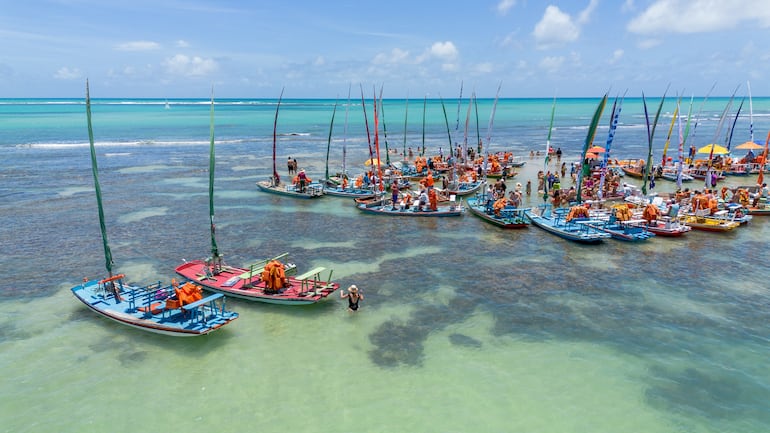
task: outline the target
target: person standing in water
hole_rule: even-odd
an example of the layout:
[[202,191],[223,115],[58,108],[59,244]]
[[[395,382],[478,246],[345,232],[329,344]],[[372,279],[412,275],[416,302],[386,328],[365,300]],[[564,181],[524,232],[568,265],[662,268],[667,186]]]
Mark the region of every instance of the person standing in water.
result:
[[348,289],[348,293],[346,293],[341,289],[340,294],[342,299],[348,299],[348,310],[351,312],[356,312],[359,308],[359,302],[364,299],[362,293],[360,293],[356,285],[351,285]]

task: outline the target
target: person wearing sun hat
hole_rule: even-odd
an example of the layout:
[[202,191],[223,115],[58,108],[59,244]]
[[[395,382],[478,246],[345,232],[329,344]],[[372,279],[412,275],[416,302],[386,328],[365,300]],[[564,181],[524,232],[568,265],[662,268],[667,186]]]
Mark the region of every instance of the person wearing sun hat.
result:
[[349,303],[348,308],[349,312],[354,312],[358,310],[359,306],[359,301],[364,300],[363,294],[359,290],[356,285],[351,285],[348,289],[348,294],[343,290],[340,291],[341,298],[343,299],[347,298]]

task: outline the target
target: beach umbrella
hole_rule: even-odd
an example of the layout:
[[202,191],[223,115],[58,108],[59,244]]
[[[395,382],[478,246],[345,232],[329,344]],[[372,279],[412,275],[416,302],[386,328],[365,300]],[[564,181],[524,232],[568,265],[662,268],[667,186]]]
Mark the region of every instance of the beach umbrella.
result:
[[600,146],[591,146],[586,152],[598,154],[599,153],[603,153],[606,151],[605,148],[604,148]]
[[373,165],[377,165],[378,163],[378,159],[376,158],[372,158],[367,160],[363,163],[367,166]]
[[585,159],[594,159],[598,158],[598,155],[595,153],[591,152],[587,152],[585,157],[587,158]]
[[747,141],[735,147],[735,149],[741,149],[752,150],[761,149],[764,147],[763,146],[755,142],[751,141]]
[[716,144],[709,144],[702,147],[696,152],[704,154],[722,155],[730,153],[728,149],[720,145]]

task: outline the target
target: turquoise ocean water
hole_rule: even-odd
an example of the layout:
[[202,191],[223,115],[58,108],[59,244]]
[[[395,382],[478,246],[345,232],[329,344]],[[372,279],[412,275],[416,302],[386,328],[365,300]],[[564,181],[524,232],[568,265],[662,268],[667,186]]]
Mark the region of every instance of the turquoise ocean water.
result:
[[[97,317],[71,295],[69,287],[105,274],[90,167],[84,101],[76,99],[50,100],[0,100],[0,238],[3,248],[0,288],[0,432],[262,431],[341,432],[765,432],[770,430],[770,371],[770,290],[767,286],[770,222],[759,218],[727,235],[692,232],[680,240],[657,238],[639,246],[613,241],[590,247],[565,242],[538,229],[504,232],[475,218],[403,219],[360,215],[348,200],[326,197],[317,201],[298,201],[258,192],[254,183],[271,175],[274,100],[219,100],[216,105],[216,199],[219,247],[229,263],[239,265],[287,251],[302,271],[319,265],[331,268],[343,287],[356,283],[366,295],[360,312],[352,316],[338,297],[310,307],[286,307],[231,301],[240,318],[227,328],[199,339],[177,339],[147,334]],[[171,280],[176,264],[208,254],[208,101],[95,99],[92,108],[108,231],[117,269],[139,284]],[[500,99],[490,131],[491,98],[472,106],[467,142],[482,140],[491,150],[511,150],[528,162],[509,183],[533,181],[544,160],[528,152],[545,149],[552,99]],[[283,100],[278,121],[278,172],[286,176],[285,160],[292,156],[314,178],[323,178],[330,119],[335,100]],[[425,112],[425,147],[430,155],[450,147],[441,100],[386,100],[378,137],[392,149],[421,148]],[[344,144],[348,171],[357,172],[369,155],[361,100],[339,100],[329,160],[330,171],[340,170]],[[563,148],[565,162],[576,160],[599,98],[557,100],[552,144]],[[626,98],[611,152],[616,158],[646,158],[647,135],[641,98]],[[696,146],[724,141],[739,101],[720,130],[719,120],[729,99],[713,98],[692,104],[699,121],[692,140]],[[734,128],[733,146],[749,140],[752,122],[755,141],[763,144],[770,127],[770,98],[754,98],[751,122],[747,100]],[[444,100],[452,139],[463,142],[469,101]],[[659,159],[675,106],[671,97],[666,103],[656,133],[654,156]],[[608,105],[594,143],[604,145],[607,139]],[[753,178],[727,178],[727,185],[754,184]],[[674,185],[659,180],[656,190],[673,191]],[[652,116],[659,100],[649,100]],[[533,194],[527,205],[542,202]]]

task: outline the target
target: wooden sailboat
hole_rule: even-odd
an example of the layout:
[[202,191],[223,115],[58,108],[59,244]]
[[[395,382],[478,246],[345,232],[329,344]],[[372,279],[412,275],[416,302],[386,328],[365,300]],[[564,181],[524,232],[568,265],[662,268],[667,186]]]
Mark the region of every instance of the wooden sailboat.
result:
[[317,198],[324,195],[323,184],[312,181],[303,170],[300,170],[291,183],[282,182],[277,171],[276,160],[277,126],[278,115],[283,93],[283,89],[277,103],[274,123],[273,140],[273,173],[269,180],[263,181],[258,181],[257,185],[260,190],[269,193],[305,199]]
[[90,96],[87,82],[86,87],[86,107],[92,170],[108,277],[97,280],[84,279],[83,283],[72,288],[72,293],[91,310],[104,317],[125,325],[142,330],[165,335],[187,337],[207,334],[224,326],[238,318],[238,313],[226,310],[224,297],[221,293],[203,298],[200,285],[192,283],[163,285],[159,282],[145,286],[137,286],[126,283],[124,274],[113,274],[113,262],[107,236],[105,222],[91,120]]
[[[334,178],[330,177],[329,172],[329,160],[335,115],[337,107],[336,101],[331,119],[327,145],[326,164],[324,188],[324,193],[331,196],[365,199],[373,198],[375,195],[373,188],[357,187],[354,183],[352,186],[345,169],[345,162],[346,152],[343,145],[343,172]],[[350,98],[348,94],[348,103],[346,107],[346,122],[345,129],[347,129],[347,114]]]
[[196,260],[183,263],[176,268],[177,274],[204,287],[208,290],[234,297],[248,300],[287,305],[296,305],[311,304],[327,297],[339,288],[338,284],[330,282],[333,270],[329,270],[327,280],[322,280],[320,275],[327,271],[324,267],[316,268],[297,277],[296,266],[287,261],[288,253],[257,261],[245,267],[238,267],[226,265],[216,243],[214,217],[214,188],[215,154],[213,111],[214,107],[212,98],[211,130],[209,166],[209,208],[211,243],[211,257],[205,260]]

